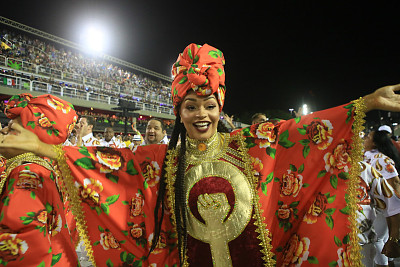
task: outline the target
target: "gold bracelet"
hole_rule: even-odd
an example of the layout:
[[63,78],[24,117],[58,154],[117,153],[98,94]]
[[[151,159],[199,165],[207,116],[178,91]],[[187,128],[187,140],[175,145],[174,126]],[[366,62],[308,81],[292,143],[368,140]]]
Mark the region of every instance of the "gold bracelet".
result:
[[389,235],[389,240],[394,242],[397,243],[399,242],[400,238],[394,238],[390,236]]

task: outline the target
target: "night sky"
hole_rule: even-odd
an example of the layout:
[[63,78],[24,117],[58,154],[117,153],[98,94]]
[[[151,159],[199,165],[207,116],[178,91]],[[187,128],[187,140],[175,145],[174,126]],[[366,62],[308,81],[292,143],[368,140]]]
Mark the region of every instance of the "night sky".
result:
[[171,67],[180,52],[191,42],[202,44],[207,43],[220,49],[224,54],[226,61],[227,100],[224,110],[231,115],[246,111],[259,111],[267,109],[296,109],[304,102],[319,110],[345,103],[360,96],[367,94],[382,86],[400,82],[400,9],[389,1],[373,1],[377,4],[359,5],[338,1],[320,1],[314,4],[300,4],[301,1],[262,1],[230,1],[225,3],[214,1],[102,1],[98,0],[48,1],[2,1],[0,15],[5,17],[77,43],[81,27],[91,21],[101,21],[108,29],[106,54],[122,59],[169,76]]

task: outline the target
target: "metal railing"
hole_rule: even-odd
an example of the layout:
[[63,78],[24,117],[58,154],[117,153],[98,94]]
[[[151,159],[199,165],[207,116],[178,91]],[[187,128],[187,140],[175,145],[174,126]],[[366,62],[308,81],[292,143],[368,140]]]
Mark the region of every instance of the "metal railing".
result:
[[[118,105],[119,100],[120,98],[116,96],[112,96],[96,92],[83,90],[79,88],[75,87],[56,84],[52,84],[45,82],[33,80],[3,73],[0,73],[0,83],[4,86],[21,90],[27,90],[37,92],[46,93],[73,98],[86,100],[87,101],[92,101],[100,103],[105,103],[111,105]],[[140,110],[149,111],[171,115],[173,115],[173,111],[171,107],[166,106],[162,103],[159,104],[145,103],[138,100],[127,100],[132,102],[136,102],[136,105]]]

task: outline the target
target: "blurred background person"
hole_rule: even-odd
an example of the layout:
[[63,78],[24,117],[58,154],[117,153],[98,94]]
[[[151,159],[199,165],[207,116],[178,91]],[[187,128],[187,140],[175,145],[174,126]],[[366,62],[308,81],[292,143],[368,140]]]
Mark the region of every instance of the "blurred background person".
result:
[[[387,133],[384,129],[383,131],[371,131],[366,137],[364,143],[365,149],[364,160],[373,166],[393,188],[397,196],[400,197],[400,180],[397,173],[400,171],[400,157],[398,152]],[[387,222],[381,211],[377,210],[377,216],[373,224],[377,237],[375,244],[376,251],[374,259],[375,264],[379,267],[384,266],[389,266],[389,262],[393,267],[393,259],[387,257],[381,253],[387,240],[397,240],[399,237],[399,233],[393,233],[389,232]]]
[[117,148],[122,148],[126,147],[125,143],[120,141],[120,140],[115,137],[115,133],[112,127],[106,127],[104,131],[104,138],[100,140],[100,146],[110,147]]
[[164,123],[161,119],[155,118],[151,118],[148,122],[146,129],[145,136],[145,143],[146,145],[151,144],[168,144],[168,139],[166,135],[166,128]]
[[255,124],[267,121],[268,119],[265,114],[261,113],[255,113],[251,118],[252,124]]

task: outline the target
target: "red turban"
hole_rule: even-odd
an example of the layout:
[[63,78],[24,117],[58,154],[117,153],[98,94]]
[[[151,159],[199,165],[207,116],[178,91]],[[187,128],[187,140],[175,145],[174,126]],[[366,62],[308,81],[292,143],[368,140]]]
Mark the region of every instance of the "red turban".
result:
[[172,73],[174,77],[174,81],[172,83],[172,97],[175,116],[178,112],[177,108],[189,90],[193,89],[199,96],[207,96],[216,93],[221,111],[223,106],[225,97],[225,75],[224,66],[225,62],[223,54],[221,51],[207,44],[202,45],[190,44],[185,48],[184,52],[179,55],[177,60],[172,69]]
[[30,94],[21,94],[12,96],[6,105],[5,112],[6,116],[11,119],[18,117],[20,117],[24,128],[36,134],[40,140],[48,144],[59,144],[65,142],[65,141],[73,129],[78,118],[72,104],[57,97],[48,94],[34,97]]

